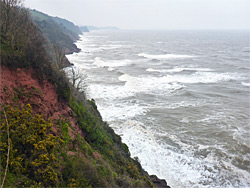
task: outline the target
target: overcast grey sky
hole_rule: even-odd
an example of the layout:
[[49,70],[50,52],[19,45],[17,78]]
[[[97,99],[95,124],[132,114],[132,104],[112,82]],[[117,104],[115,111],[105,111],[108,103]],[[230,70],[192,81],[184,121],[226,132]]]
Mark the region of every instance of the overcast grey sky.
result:
[[25,6],[34,9],[41,11],[50,15],[65,18],[73,22],[78,25],[111,26],[116,26],[125,29],[250,29],[250,0],[25,0]]

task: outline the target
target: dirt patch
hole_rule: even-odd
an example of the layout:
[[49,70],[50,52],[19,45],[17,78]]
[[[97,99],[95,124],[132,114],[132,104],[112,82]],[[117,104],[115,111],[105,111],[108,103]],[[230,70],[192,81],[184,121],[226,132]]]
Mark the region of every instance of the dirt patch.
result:
[[[22,107],[26,104],[31,104],[34,114],[42,114],[47,121],[50,117],[53,120],[61,117],[67,119],[68,119],[75,131],[79,133],[82,137],[85,134],[80,130],[76,120],[72,115],[72,111],[67,102],[58,100],[58,94],[56,93],[56,89],[46,78],[42,81],[37,78],[33,69],[22,69],[20,68],[13,70],[8,69],[7,67],[1,66],[0,73],[0,99],[3,104],[12,104],[17,101]],[[76,134],[71,128],[70,133],[71,138],[74,138]],[[57,129],[53,126],[53,134],[57,135]]]

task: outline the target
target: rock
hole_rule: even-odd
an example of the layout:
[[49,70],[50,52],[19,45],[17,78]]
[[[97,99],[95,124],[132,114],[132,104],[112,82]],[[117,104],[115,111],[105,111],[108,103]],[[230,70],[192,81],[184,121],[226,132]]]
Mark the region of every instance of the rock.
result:
[[151,175],[150,178],[153,183],[155,187],[160,188],[170,188],[172,187],[168,186],[166,180],[162,179],[160,179],[156,176],[155,175]]

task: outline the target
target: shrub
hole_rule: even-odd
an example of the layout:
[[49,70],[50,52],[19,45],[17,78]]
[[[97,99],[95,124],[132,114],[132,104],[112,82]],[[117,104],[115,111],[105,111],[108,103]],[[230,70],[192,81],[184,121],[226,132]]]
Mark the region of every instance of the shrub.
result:
[[[7,126],[9,126],[10,149],[9,160],[9,172],[16,174],[20,173],[25,175],[34,181],[29,182],[24,186],[30,186],[33,184],[40,184],[44,186],[54,186],[58,183],[57,170],[59,166],[59,162],[55,155],[55,150],[63,141],[57,137],[50,134],[52,125],[51,121],[45,121],[42,117],[42,115],[37,115],[33,116],[32,113],[31,107],[28,103],[24,108],[20,109],[15,109],[9,106],[3,107],[3,109],[1,112],[1,140],[0,144],[1,148],[1,165],[5,167],[6,166],[8,146],[7,130]],[[4,115],[3,110],[6,112],[6,119]]]
[[69,130],[69,126],[67,122],[61,117],[57,120],[54,120],[54,124],[57,128],[60,138],[64,141],[65,145],[66,143],[67,145],[70,140]]

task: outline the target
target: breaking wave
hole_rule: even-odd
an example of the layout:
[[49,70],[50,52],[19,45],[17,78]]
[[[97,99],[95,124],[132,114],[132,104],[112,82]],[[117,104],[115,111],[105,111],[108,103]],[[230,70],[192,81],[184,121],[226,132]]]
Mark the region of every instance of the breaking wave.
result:
[[138,56],[143,57],[150,59],[167,60],[182,59],[193,58],[197,56],[187,55],[169,54],[165,54],[155,55],[143,53],[139,53],[141,54],[138,54]]

